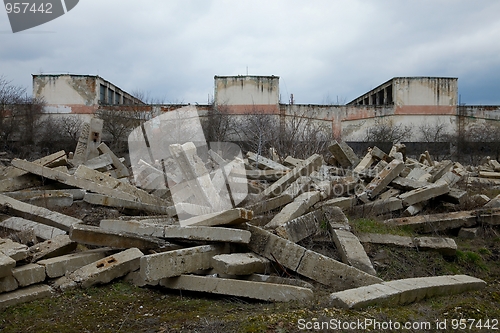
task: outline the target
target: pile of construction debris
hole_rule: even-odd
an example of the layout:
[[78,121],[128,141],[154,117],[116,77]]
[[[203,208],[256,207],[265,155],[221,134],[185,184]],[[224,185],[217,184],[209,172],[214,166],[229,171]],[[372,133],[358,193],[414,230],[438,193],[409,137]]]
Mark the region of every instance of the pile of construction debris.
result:
[[[489,199],[483,195],[472,198],[485,208],[444,214],[418,215],[431,200],[442,200],[458,206],[467,199],[467,192],[453,187],[459,182],[498,184],[500,180],[500,163],[491,159],[479,168],[471,169],[450,161],[434,162],[426,151],[418,161],[405,157],[405,145],[395,145],[388,155],[375,146],[360,160],[346,143],[333,142],[329,148],[332,156],[327,162],[317,153],[303,161],[292,157],[270,159],[249,152],[244,160],[249,194],[239,207],[195,217],[180,225],[168,191],[148,191],[136,186],[127,166],[100,140],[101,122],[94,120],[84,128],[74,155],[61,151],[32,162],[14,158],[1,174],[0,187],[1,226],[6,238],[0,239],[0,308],[50,295],[55,291],[106,283],[123,277],[139,286],[158,285],[173,289],[198,291],[270,301],[308,300],[313,297],[315,283],[327,286],[332,292],[330,300],[333,306],[355,308],[373,304],[407,304],[426,297],[478,289],[486,286],[483,280],[463,275],[417,278],[384,282],[379,277],[361,243],[377,243],[436,250],[453,257],[458,247],[452,238],[422,236],[415,238],[376,234],[353,234],[345,213],[363,216],[390,215],[387,224],[412,226],[419,233],[461,228],[460,235],[473,238],[479,224],[499,225],[500,198]],[[57,212],[82,200],[93,207],[106,206],[120,210],[121,216],[116,219],[103,219],[90,225],[75,217]],[[342,262],[303,247],[298,242],[327,229]]]

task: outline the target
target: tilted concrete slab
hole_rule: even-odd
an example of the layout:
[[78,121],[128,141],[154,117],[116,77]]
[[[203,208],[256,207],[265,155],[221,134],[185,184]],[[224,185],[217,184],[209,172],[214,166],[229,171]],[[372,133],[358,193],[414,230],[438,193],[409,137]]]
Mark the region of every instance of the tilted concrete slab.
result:
[[500,225],[500,209],[480,209],[478,210],[453,212],[449,213],[444,213],[391,219],[384,221],[385,224],[396,226],[407,226],[418,232],[429,233],[437,231],[444,231],[450,229],[457,229],[463,227],[471,227],[477,224]]
[[128,200],[117,198],[110,197],[105,195],[92,193],[86,193],[84,197],[84,201],[91,204],[120,208],[124,209],[137,210],[149,213],[162,214],[170,216],[174,216],[176,213],[174,206],[160,206],[148,204],[136,201]]
[[429,172],[431,175],[429,182],[434,183],[453,168],[453,162],[449,160],[445,160],[440,162],[439,163],[439,164],[433,167]]
[[219,274],[240,275],[248,275],[256,273],[269,273],[270,269],[270,264],[269,260],[253,253],[232,253],[230,254],[226,254],[216,255],[212,257],[212,261],[213,271]]
[[46,274],[49,278],[54,278],[63,276],[76,270],[77,269],[102,259],[109,255],[112,251],[113,252],[111,248],[104,248],[100,249],[90,250],[56,257],[39,261],[38,264],[44,266]]
[[311,279],[331,287],[336,290],[343,290],[353,288],[359,286],[368,285],[381,282],[382,280],[364,272],[356,268],[342,263],[333,259],[307,249],[292,242],[275,235],[263,229],[247,224],[248,228],[252,233],[252,237],[249,246],[252,251],[269,259],[277,262],[281,265]]
[[414,241],[418,248],[422,250],[434,250],[446,256],[456,256],[457,246],[455,242],[452,238],[426,237],[418,237],[414,239]]
[[114,171],[115,175],[116,178],[120,178],[127,177],[130,175],[128,169],[120,160],[111,150],[105,143],[100,143],[98,147],[97,146],[97,150],[103,154],[105,154],[109,155],[112,161],[112,163],[115,169]]
[[211,226],[226,225],[239,224],[251,220],[253,217],[253,212],[249,210],[242,208],[235,208],[219,212],[211,213],[193,217],[185,220],[180,221],[181,226]]
[[117,232],[100,228],[95,226],[80,224],[72,226],[69,237],[74,241],[83,244],[102,246],[108,246],[114,248],[121,249],[132,248],[130,247],[138,248],[143,250],[163,248],[171,249],[178,248],[178,246],[167,242],[159,238],[123,232]]
[[68,231],[73,224],[80,223],[83,222],[76,218],[52,211],[45,208],[32,205],[19,201],[4,195],[0,194],[0,206],[5,206],[12,215],[14,215],[57,228]]
[[98,284],[104,284],[138,269],[140,266],[140,258],[144,255],[138,248],[131,248],[104,258],[82,267],[69,274],[68,278],[85,288]]
[[388,186],[390,182],[394,180],[404,168],[404,162],[395,159],[388,164],[383,170],[379,172],[375,178],[371,181],[365,189],[369,197],[373,199],[380,193]]
[[371,148],[368,152],[364,157],[357,165],[354,169],[353,171],[358,173],[368,168],[373,164],[376,162],[376,158],[371,154]]
[[313,285],[300,279],[296,278],[286,278],[275,275],[252,274],[248,276],[239,276],[238,278],[242,278],[249,281],[261,282],[277,284],[282,284],[295,286],[304,288],[313,289]]
[[103,120],[98,118],[92,117],[89,122],[85,122],[82,127],[76,148],[75,149],[73,160],[73,163],[78,164],[82,163],[99,155],[97,148],[101,141],[103,126]]
[[32,229],[37,237],[46,240],[51,239],[59,235],[65,235],[67,232],[61,229],[48,226],[44,224],[39,223],[25,219],[17,217],[12,217],[0,222],[0,227],[15,231],[21,231],[29,229]]
[[[54,153],[36,160],[32,161],[32,163],[39,165],[46,166],[61,158],[66,157],[66,153],[63,149],[59,151]],[[15,167],[9,167],[5,170],[4,174],[0,177],[7,179],[8,178],[14,178],[29,174],[25,171],[14,166]]]
[[293,201],[293,196],[286,194],[281,194],[281,195],[262,201],[260,201],[254,204],[246,206],[246,209],[253,211],[254,214],[257,215],[264,213],[283,206]]
[[212,268],[212,257],[216,255],[226,253],[223,245],[205,245],[190,248],[164,252],[150,255],[143,256],[140,261],[140,272],[145,281],[149,282],[158,280],[169,277],[178,276],[182,274],[193,273],[199,270],[204,270]]
[[333,141],[333,142],[328,148],[329,150],[338,162],[343,168],[351,168],[359,163],[359,159],[354,152],[351,147],[344,142]]
[[10,257],[16,261],[20,261],[26,259],[28,256],[28,246],[15,242],[10,239],[6,239],[0,238],[0,252]]
[[300,176],[306,176],[310,175],[313,171],[317,170],[323,163],[323,156],[316,154],[314,154],[292,170],[268,187],[259,195],[261,199],[278,196],[292,183]]
[[52,238],[41,243],[36,244],[30,247],[29,251],[32,256],[32,263],[42,259],[46,259],[58,256],[67,254],[75,250],[77,246],[76,242],[72,241],[68,235],[59,235]]
[[403,209],[403,205],[402,200],[394,197],[392,197],[385,200],[378,200],[366,204],[355,206],[353,207],[353,211],[357,214],[362,216],[379,215],[385,214],[391,212]]
[[62,189],[60,190],[31,190],[27,191],[7,192],[3,194],[20,201],[23,201],[42,196],[50,197],[54,196],[58,196],[62,194],[71,194],[74,200],[79,200],[83,199],[86,190],[78,189]]
[[495,197],[487,202],[483,207],[486,208],[500,208],[500,194]]
[[298,178],[281,194],[284,195],[289,195],[294,198],[303,193],[309,191],[312,181],[311,177],[306,176],[302,176]]
[[304,161],[305,160],[295,158],[291,156],[287,156],[283,162],[283,165],[290,167],[294,167],[298,165]]
[[395,280],[358,288],[334,293],[330,295],[331,305],[341,308],[350,309],[360,309],[371,305],[390,306],[409,304],[423,299],[438,296],[458,294],[464,292],[478,290],[483,288],[487,285],[483,280],[465,275],[453,275],[449,276],[440,276]]
[[89,168],[94,170],[103,171],[107,170],[108,166],[112,165],[113,162],[109,154],[103,154],[89,160],[82,164]]
[[343,262],[359,269],[371,275],[376,276],[376,272],[372,264],[361,243],[357,237],[349,231],[340,229],[332,229],[331,235],[334,242],[336,246],[337,250],[341,256]]
[[284,171],[288,171],[291,169],[279,163],[262,156],[259,155],[252,152],[248,152],[247,155],[249,161],[253,162],[261,169],[267,169]]
[[108,230],[117,233],[123,232],[147,236],[163,238],[165,234],[165,224],[157,222],[148,222],[132,220],[118,220],[104,219],[106,220],[101,220],[99,225],[101,229]]
[[47,285],[42,284],[40,285],[32,286],[25,288],[20,289],[12,292],[0,295],[0,308],[4,309],[8,307],[36,300],[50,297],[52,294],[52,288]]
[[449,188],[447,184],[443,183],[444,184],[439,184],[429,185],[404,193],[400,194],[399,197],[403,202],[403,205],[407,207],[415,204],[421,202],[428,200],[441,195],[445,194],[449,192]]
[[0,293],[4,293],[12,291],[17,289],[18,287],[18,283],[14,276],[13,275],[9,275],[2,278],[0,278]]
[[28,264],[20,266],[12,269],[12,274],[18,282],[19,287],[23,287],[39,283],[44,281],[46,277],[45,270],[44,266],[36,264]]
[[[17,177],[12,178],[8,178],[0,180],[0,192],[6,192],[17,191],[30,188],[38,187],[43,185],[43,182],[41,178],[35,175],[31,174],[24,174],[24,175]],[[15,168],[17,170],[21,170],[16,168]]]
[[354,206],[356,202],[356,198],[354,197],[337,197],[339,198],[335,198],[317,203],[314,207],[316,208],[327,207],[331,206],[332,207],[338,207],[342,209],[343,210],[348,210]]
[[12,274],[11,271],[16,265],[16,261],[10,257],[2,253],[0,253],[0,278],[7,276]]
[[260,180],[275,181],[284,176],[288,171],[278,170],[246,170],[245,172],[239,171],[231,172],[232,177],[233,176],[242,178],[246,177],[247,179]]
[[313,296],[312,290],[294,286],[262,282],[258,282],[242,280],[226,279],[214,277],[197,276],[193,275],[180,275],[182,276],[166,279],[161,279],[160,285],[171,289],[186,290],[202,292],[206,292],[223,295],[249,298],[273,302],[302,301],[311,300]]
[[424,187],[425,186],[430,185],[430,183],[411,179],[402,177],[396,177],[395,179],[391,181],[390,185],[394,187],[395,188],[405,191],[409,191]]
[[321,193],[318,191],[310,191],[302,194],[295,198],[294,201],[287,205],[277,214],[273,218],[265,227],[271,229],[273,229],[282,225],[289,221],[306,213],[309,208],[311,207],[321,199]]

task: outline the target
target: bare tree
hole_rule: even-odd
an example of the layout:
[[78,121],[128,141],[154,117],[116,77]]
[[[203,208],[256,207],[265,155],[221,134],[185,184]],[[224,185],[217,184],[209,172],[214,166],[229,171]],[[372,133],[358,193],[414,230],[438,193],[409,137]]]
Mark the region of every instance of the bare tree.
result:
[[236,135],[235,131],[236,125],[235,116],[230,114],[230,111],[227,105],[219,105],[213,104],[210,110],[208,111],[207,120],[204,127],[205,136],[207,141],[212,142],[224,142],[228,141]]
[[50,115],[42,122],[41,126],[43,130],[41,137],[40,143],[51,152],[58,151],[58,150],[73,151],[77,145],[81,128],[84,122],[78,115]]
[[375,123],[372,127],[368,128],[365,133],[365,141],[370,142],[384,142],[397,143],[405,140],[411,138],[413,129],[412,126],[400,124],[396,125],[392,120],[381,118],[376,118]]
[[420,134],[420,142],[445,142],[449,140],[450,134],[448,130],[448,126],[444,123],[439,121],[434,122],[436,123],[431,124],[427,122],[419,126],[418,130]]

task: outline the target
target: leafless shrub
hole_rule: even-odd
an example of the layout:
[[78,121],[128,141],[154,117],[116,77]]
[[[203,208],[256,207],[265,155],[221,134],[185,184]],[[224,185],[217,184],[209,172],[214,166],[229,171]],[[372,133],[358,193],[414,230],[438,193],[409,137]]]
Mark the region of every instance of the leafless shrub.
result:
[[380,118],[376,118],[374,126],[367,129],[365,133],[365,137],[364,141],[371,142],[385,142],[396,143],[401,142],[407,140],[412,137],[413,128],[412,126],[400,124],[394,124],[394,121],[392,119]]

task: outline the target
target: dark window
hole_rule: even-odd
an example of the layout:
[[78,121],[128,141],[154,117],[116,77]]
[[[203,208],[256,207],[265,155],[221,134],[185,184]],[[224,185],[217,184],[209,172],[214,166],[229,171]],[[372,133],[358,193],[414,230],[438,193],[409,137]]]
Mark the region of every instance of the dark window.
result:
[[108,104],[113,104],[114,100],[114,91],[109,88],[108,89]]
[[106,87],[105,86],[101,84],[100,87],[100,101],[101,103],[105,103],[106,101],[105,95],[106,91]]
[[121,96],[119,93],[115,93],[115,104],[120,104]]

